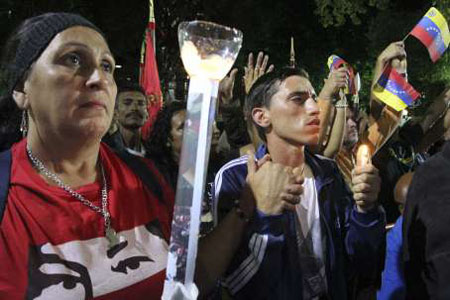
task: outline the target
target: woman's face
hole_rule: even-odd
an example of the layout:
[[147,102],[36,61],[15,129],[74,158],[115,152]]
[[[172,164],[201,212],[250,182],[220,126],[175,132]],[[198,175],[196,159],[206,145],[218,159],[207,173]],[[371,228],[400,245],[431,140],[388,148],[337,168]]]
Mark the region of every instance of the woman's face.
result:
[[180,158],[183,137],[184,125],[186,116],[186,112],[185,110],[181,110],[176,112],[172,115],[171,122],[171,127],[170,136],[172,144],[172,155],[175,161],[179,163],[179,156]]
[[211,147],[215,149],[218,145],[221,134],[221,133],[217,126],[217,124],[214,120],[212,127]]
[[36,134],[40,137],[52,135],[68,139],[99,139],[107,132],[114,113],[114,103],[117,92],[117,88],[113,76],[115,61],[104,38],[96,31],[87,27],[77,26],[65,30],[56,35],[31,68],[29,75],[25,81],[23,91],[28,102],[27,106],[32,120],[30,124],[30,134]]

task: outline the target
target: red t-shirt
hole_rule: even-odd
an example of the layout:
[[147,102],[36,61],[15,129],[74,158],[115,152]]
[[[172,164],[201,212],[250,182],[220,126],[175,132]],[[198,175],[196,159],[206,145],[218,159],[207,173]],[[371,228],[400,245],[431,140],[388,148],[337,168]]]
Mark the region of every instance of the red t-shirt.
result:
[[[151,161],[143,160],[153,172],[162,187],[165,199],[157,199],[132,172],[127,165],[106,146],[102,144],[100,148],[100,157],[104,167],[108,186],[108,204],[112,226],[118,233],[121,243],[108,251],[108,243],[104,235],[104,221],[101,215],[86,206],[59,187],[48,185],[32,166],[26,154],[26,139],[12,147],[12,164],[10,186],[6,208],[0,227],[0,299],[68,299],[159,299],[162,291],[167,261],[168,244],[174,197],[174,193],[156,170]],[[101,208],[101,195],[102,181],[79,187],[76,191]]]

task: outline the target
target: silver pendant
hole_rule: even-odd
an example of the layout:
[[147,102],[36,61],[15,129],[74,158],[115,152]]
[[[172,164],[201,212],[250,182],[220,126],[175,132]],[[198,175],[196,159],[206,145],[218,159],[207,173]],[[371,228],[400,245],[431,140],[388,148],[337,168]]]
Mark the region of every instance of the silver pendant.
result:
[[110,228],[106,228],[105,233],[105,235],[109,243],[108,247],[111,248],[120,243],[119,238],[116,232],[113,228],[109,227]]

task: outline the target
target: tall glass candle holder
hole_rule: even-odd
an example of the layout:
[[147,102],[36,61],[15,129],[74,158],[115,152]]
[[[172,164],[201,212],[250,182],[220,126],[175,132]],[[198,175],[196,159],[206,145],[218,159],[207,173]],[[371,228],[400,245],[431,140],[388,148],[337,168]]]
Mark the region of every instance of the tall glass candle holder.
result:
[[182,22],[178,28],[178,36],[182,62],[190,78],[186,117],[178,177],[168,261],[163,299],[169,299],[176,287],[182,286],[191,298],[196,298],[196,289],[193,283],[195,269],[202,203],[207,171],[210,148],[212,127],[214,120],[219,81],[225,77],[234,63],[242,44],[243,35],[239,30],[209,22],[202,21]]

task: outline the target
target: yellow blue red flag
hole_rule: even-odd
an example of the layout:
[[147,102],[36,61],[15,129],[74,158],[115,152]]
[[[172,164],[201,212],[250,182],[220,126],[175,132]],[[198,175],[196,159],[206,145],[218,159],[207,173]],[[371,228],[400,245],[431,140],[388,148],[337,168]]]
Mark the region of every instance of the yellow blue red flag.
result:
[[413,29],[411,32],[411,34],[421,41],[427,48],[432,61],[435,62],[441,57],[448,47],[450,43],[450,34],[448,24],[443,16],[436,8],[432,7],[428,11],[425,15]]
[[406,79],[396,72],[394,68],[388,67],[383,73],[374,88],[373,93],[375,97],[389,106],[398,111],[400,111],[413,104],[413,103],[420,95],[406,80]]
[[328,60],[327,64],[330,70],[334,69],[338,69],[340,67],[344,64],[347,64],[343,59],[338,56],[333,54],[328,59]]
[[345,94],[351,94],[355,95],[357,92],[355,86],[355,74],[353,68],[344,60],[338,56],[333,54],[328,59],[328,60],[327,64],[331,72],[333,69],[337,69],[342,66],[346,67],[348,71],[348,81],[347,85],[344,90]]

